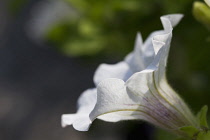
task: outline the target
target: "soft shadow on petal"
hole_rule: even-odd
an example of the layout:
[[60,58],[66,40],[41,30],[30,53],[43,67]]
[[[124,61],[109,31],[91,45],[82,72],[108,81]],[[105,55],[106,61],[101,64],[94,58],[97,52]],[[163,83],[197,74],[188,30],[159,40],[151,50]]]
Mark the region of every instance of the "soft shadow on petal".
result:
[[137,34],[135,46],[134,51],[126,56],[125,60],[129,65],[134,72],[138,72],[143,70],[149,66],[152,62],[155,56],[155,51],[152,44],[152,38],[156,35],[162,34],[165,32],[163,31],[156,31],[152,33],[151,33],[147,39],[146,40],[144,44],[140,43],[142,40],[141,34],[139,33]]
[[97,92],[96,88],[92,88],[92,89],[85,90],[80,96],[78,100],[78,113],[83,113],[90,112],[93,108],[95,106],[97,97]]
[[97,69],[94,75],[94,81],[95,85],[97,85],[103,80],[109,78],[118,78],[123,80],[126,81],[133,73],[128,64],[122,61],[123,62],[120,62],[116,64],[101,64]]
[[[90,114],[90,118],[92,121],[97,118],[111,122],[115,122],[125,120],[134,120],[132,119],[144,120],[151,123],[164,128],[165,124],[153,117],[152,112],[147,106],[144,106],[144,102],[147,102],[143,96],[136,95],[135,93],[127,92],[126,85],[125,87],[125,82],[119,79],[111,78],[109,79],[104,80],[98,85],[97,90],[98,97],[97,95],[97,101],[96,105],[94,109]],[[129,94],[133,94],[134,95],[129,95]]]
[[[131,109],[135,109],[139,107],[137,106],[127,106],[124,104],[132,104],[134,103],[132,99],[129,98],[126,91],[125,83],[123,80],[111,78],[109,79],[103,80],[97,87],[97,101],[96,105],[94,109],[91,113],[90,116],[91,120],[96,118],[97,116],[105,114],[110,112],[110,113],[116,110]],[[127,107],[129,108],[124,108]]]

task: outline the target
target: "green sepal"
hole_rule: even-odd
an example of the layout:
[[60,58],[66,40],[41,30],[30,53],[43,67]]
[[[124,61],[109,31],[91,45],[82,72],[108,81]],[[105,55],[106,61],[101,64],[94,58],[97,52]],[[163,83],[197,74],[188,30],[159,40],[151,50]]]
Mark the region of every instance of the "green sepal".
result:
[[203,131],[199,133],[196,140],[210,140],[210,131],[206,132]]
[[206,129],[204,128],[208,129],[209,128],[208,125],[207,120],[207,116],[208,106],[206,105],[203,107],[202,108],[198,114],[197,113],[197,118],[201,129]]
[[180,130],[185,133],[185,134],[188,138],[192,138],[196,136],[199,132],[199,130],[193,126],[183,126],[185,127],[181,127]]

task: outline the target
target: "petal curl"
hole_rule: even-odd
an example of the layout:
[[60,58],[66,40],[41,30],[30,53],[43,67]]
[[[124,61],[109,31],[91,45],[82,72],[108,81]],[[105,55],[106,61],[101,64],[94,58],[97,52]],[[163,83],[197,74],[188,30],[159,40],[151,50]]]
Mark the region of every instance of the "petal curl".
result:
[[154,74],[155,78],[155,83],[161,94],[173,104],[177,104],[177,102],[179,102],[178,105],[179,104],[176,108],[181,111],[184,115],[184,116],[188,116],[188,117],[191,122],[191,124],[196,124],[195,122],[195,118],[193,118],[193,116],[191,112],[187,106],[184,102],[169,85],[166,78],[166,72],[167,60],[170,48],[171,39],[172,37],[172,33],[173,27],[177,25],[183,16],[184,15],[179,14],[175,14],[171,15],[162,16],[161,19],[161,20],[165,30],[165,33],[161,35],[158,35],[153,38],[153,45],[154,47],[158,46],[161,48],[155,58],[153,62],[149,67],[151,68],[152,66],[154,69],[154,65],[156,65],[156,70]]
[[152,44],[152,38],[156,35],[161,34],[164,32],[162,31],[156,31],[152,33],[151,33],[147,39],[146,40],[144,44],[140,43],[142,42],[142,38],[140,33],[137,34],[135,46],[134,51],[126,56],[125,61],[131,68],[134,72],[138,72],[143,70],[147,68],[151,63],[153,60],[155,56],[155,51]]
[[97,94],[96,88],[92,88],[94,89],[89,89],[83,92],[79,98],[78,103],[78,109],[77,113],[73,114],[63,114],[62,116],[62,120],[61,122],[63,127],[66,127],[68,125],[73,125],[73,126],[76,130],[83,131],[87,131],[89,127],[90,122],[89,115],[90,113],[93,109],[96,103],[96,92]]
[[103,80],[109,78],[118,78],[123,80],[126,81],[133,73],[128,64],[122,61],[116,64],[101,64],[97,69],[94,75],[94,81],[95,85],[97,85]]

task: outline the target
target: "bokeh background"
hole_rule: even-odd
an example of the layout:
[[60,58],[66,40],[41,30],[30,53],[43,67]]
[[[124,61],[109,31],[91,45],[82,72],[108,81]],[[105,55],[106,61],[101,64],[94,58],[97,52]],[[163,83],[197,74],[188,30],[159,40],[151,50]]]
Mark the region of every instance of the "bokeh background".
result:
[[195,114],[204,104],[210,105],[210,44],[209,40],[210,34],[209,30],[195,19],[192,13],[193,0],[131,0],[127,1],[117,0],[9,0],[1,0],[0,3],[0,139],[3,140],[116,140],[166,140],[170,139],[173,140],[174,136],[166,132],[141,121],[127,121],[112,124],[97,120],[93,124],[88,132],[78,132],[71,127],[61,128],[60,121],[61,114],[68,113],[74,113],[76,110],[77,99],[81,93],[86,89],[94,86],[92,78],[95,70],[100,63],[115,63],[123,59],[126,54],[133,49],[136,32],[140,31],[144,39],[153,31],[163,29],[159,17],[162,15],[174,13],[183,13],[185,16],[179,25],[174,29],[171,49],[169,57],[167,74],[169,82],[184,99],[189,105]]

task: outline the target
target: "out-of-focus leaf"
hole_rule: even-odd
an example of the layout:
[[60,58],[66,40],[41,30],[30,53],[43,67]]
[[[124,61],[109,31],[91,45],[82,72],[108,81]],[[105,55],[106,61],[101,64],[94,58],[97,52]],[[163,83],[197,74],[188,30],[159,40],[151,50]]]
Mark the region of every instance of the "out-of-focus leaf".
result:
[[70,41],[65,44],[64,45],[61,50],[62,50],[64,54],[74,56],[79,56],[84,55],[88,56],[88,55],[90,56],[96,54],[103,49],[103,45],[101,41],[100,40],[88,39],[86,40],[82,40],[84,41],[78,40],[74,40]]
[[97,26],[95,26],[95,24],[88,20],[81,20],[78,25],[78,30],[79,34],[82,34],[80,35],[88,37],[97,36],[99,32],[99,30]]
[[76,29],[75,31],[75,28],[71,28],[70,23],[62,22],[64,23],[57,24],[50,28],[46,33],[45,37],[47,41],[52,43],[56,45],[60,45],[67,41],[69,38],[69,34],[71,33],[75,33]]
[[8,4],[9,8],[8,6],[10,12],[14,15],[15,15],[21,11],[21,10],[28,1],[26,0],[9,0],[9,6]]
[[205,4],[206,3],[200,2],[194,2],[193,7],[193,14],[196,19],[203,24],[210,30],[210,7]]

